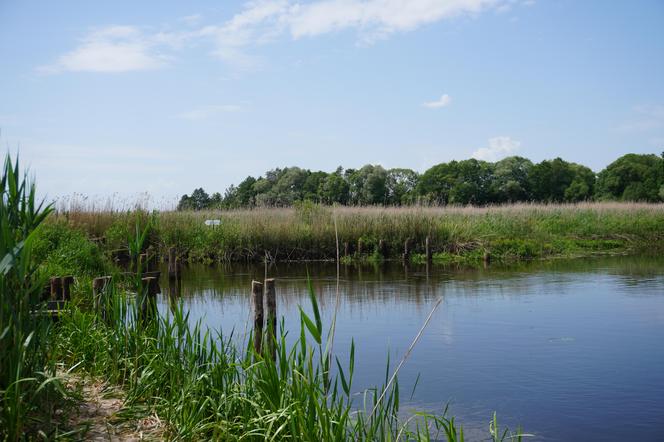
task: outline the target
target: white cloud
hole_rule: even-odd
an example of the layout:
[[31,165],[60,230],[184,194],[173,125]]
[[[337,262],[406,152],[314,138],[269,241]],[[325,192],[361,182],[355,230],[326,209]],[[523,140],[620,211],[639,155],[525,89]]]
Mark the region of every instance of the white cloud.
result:
[[224,105],[213,105],[203,106],[199,108],[182,113],[176,116],[179,118],[189,120],[201,120],[209,118],[222,113],[237,112],[242,108],[238,105],[226,104]]
[[131,26],[111,26],[95,30],[85,37],[79,46],[73,50],[59,57],[55,64],[40,67],[39,71],[46,73],[56,73],[65,71],[82,72],[121,72],[156,69],[165,65],[168,58],[157,51],[156,46],[160,43],[144,35],[138,28]]
[[437,100],[423,103],[422,106],[433,109],[445,107],[451,104],[452,100],[452,99],[448,94],[444,94]]
[[246,53],[248,49],[268,43],[289,35],[293,39],[316,36],[344,30],[356,30],[360,43],[370,43],[381,38],[386,38],[394,33],[411,31],[428,24],[461,16],[473,16],[491,9],[498,10],[506,5],[521,4],[516,0],[319,0],[311,2],[296,2],[288,0],[259,0],[244,3],[244,9],[221,24],[194,28],[203,17],[199,14],[188,15],[178,20],[190,29],[185,30],[147,33],[138,28],[130,26],[110,26],[90,33],[77,48],[59,57],[55,64],[41,68],[43,72],[81,71],[100,72],[123,72],[137,70],[155,69],[166,65],[169,58],[164,52],[182,47],[186,43],[192,41],[211,41],[215,48],[211,54],[233,66],[242,69],[252,69],[260,64],[260,59]]
[[411,31],[430,23],[465,15],[476,15],[491,8],[495,8],[515,0],[321,0],[310,2],[293,2],[286,0],[264,0],[245,3],[245,9],[220,26],[210,26],[201,30],[201,35],[209,35],[214,37],[217,47],[215,55],[230,64],[238,63],[241,67],[252,59],[244,53],[246,48],[271,42],[287,33],[295,40],[305,37],[312,37],[343,30],[354,29],[359,33],[359,43],[370,43],[378,39],[387,37],[394,33]]
[[286,19],[291,33],[294,38],[318,35],[348,28],[354,28],[367,33],[385,36],[398,31],[410,31],[423,25],[465,14],[473,14],[478,13],[487,8],[505,2],[501,0],[323,0],[317,2],[302,4],[294,4],[289,10]]
[[480,148],[473,152],[472,157],[479,160],[490,161],[497,161],[518,151],[521,145],[519,141],[513,139],[507,136],[499,136],[488,139],[489,147]]

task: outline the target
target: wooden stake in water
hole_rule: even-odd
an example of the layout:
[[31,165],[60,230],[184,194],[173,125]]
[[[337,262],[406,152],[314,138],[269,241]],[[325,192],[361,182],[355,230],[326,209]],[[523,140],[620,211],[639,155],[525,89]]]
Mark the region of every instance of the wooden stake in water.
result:
[[176,278],[176,264],[175,266],[176,254],[175,247],[170,247],[168,253],[168,272],[169,280],[175,280]]
[[178,256],[176,256],[175,261],[175,266],[176,278],[179,282],[181,280],[182,276],[182,269],[181,258]]
[[430,246],[430,238],[428,235],[425,240],[425,254],[427,263],[431,261],[432,260],[432,256]]
[[273,360],[276,360],[276,339],[277,323],[276,304],[275,279],[265,279],[265,290],[267,314],[267,342],[269,353]]
[[403,259],[404,261],[408,261],[410,257],[410,238],[407,238],[404,243],[404,248]]
[[357,250],[356,255],[359,257],[361,257],[363,249],[363,245],[362,240],[360,237],[358,240],[357,246]]
[[252,281],[252,302],[254,314],[254,349],[256,354],[260,354],[263,334],[264,317],[263,304],[263,284],[257,281]]
[[386,252],[385,241],[382,239],[380,239],[378,245],[378,250],[381,257],[385,258],[386,256]]

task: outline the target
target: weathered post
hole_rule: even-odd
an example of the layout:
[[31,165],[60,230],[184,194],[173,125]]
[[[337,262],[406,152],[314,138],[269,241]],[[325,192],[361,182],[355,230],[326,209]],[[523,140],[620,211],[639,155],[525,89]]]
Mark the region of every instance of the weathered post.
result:
[[67,275],[62,277],[62,300],[69,301],[71,297],[71,286],[74,282],[74,277],[70,275]]
[[176,258],[176,254],[175,247],[170,247],[168,251],[168,274],[169,280],[175,280],[176,278],[176,264],[175,262]]
[[483,260],[484,264],[485,267],[489,265],[491,260],[491,256],[489,251],[485,251],[483,256]]
[[425,254],[427,263],[428,263],[432,260],[432,256],[430,246],[430,238],[428,235],[425,240]]
[[357,249],[356,254],[358,258],[361,257],[363,249],[363,243],[361,238],[359,238],[357,244]]
[[404,247],[403,260],[407,262],[409,260],[410,256],[410,238],[407,238],[404,243]]
[[51,277],[50,280],[50,296],[51,300],[59,300],[61,299],[62,289],[62,279],[59,277]]
[[348,258],[349,254],[349,244],[346,240],[346,242],[344,242],[344,257],[347,258]]
[[380,239],[378,245],[378,250],[380,255],[384,258],[386,257],[385,248],[385,243],[383,239]]
[[152,250],[150,247],[145,253],[145,272],[148,273],[152,271],[152,265],[153,255]]
[[275,279],[265,279],[265,290],[267,313],[267,344],[269,353],[273,360],[276,360],[276,339],[277,323],[276,304]]
[[180,281],[182,277],[182,269],[181,258],[178,256],[176,256],[175,261],[176,280]]
[[254,348],[256,355],[260,354],[263,334],[264,317],[263,304],[263,284],[257,281],[252,281],[252,302],[254,314]]

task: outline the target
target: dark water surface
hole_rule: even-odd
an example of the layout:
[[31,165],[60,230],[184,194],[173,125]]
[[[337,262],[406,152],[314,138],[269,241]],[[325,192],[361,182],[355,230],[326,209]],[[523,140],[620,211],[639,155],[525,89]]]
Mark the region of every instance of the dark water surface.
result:
[[[472,440],[486,438],[490,416],[496,411],[501,423],[515,429],[520,424],[524,430],[537,436],[528,440],[664,440],[664,259],[649,257],[619,257],[530,263],[511,267],[491,266],[487,269],[464,269],[435,266],[404,266],[396,262],[384,265],[340,266],[340,303],[334,352],[346,365],[352,337],[356,346],[355,392],[384,383],[388,352],[393,366],[400,360],[439,296],[444,299],[400,374],[402,410],[421,409],[440,412],[449,402],[451,414],[457,417]],[[180,294],[194,318],[202,318],[207,325],[227,333],[234,331],[238,340],[246,340],[251,316],[250,295],[251,279],[264,279],[265,266],[200,266],[186,268]],[[311,311],[307,291],[307,274],[312,279],[322,312],[325,327],[329,326],[334,309],[336,289],[336,264],[276,264],[267,269],[268,276],[276,278],[278,312],[293,337],[299,333],[298,304]],[[411,400],[411,392],[419,374],[419,381]],[[164,296],[161,308],[166,308]]]

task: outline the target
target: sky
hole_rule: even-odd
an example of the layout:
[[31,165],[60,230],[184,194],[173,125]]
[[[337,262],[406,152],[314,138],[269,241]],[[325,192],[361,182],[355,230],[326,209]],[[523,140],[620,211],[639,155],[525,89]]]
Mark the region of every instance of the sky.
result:
[[124,201],[147,193],[154,204],[166,204],[199,186],[212,193],[273,168],[293,166],[328,171],[377,163],[387,168],[406,167],[422,172],[437,163],[472,158],[494,161],[510,155],[521,155],[537,161],[559,157],[600,170],[624,153],[661,153],[664,149],[664,1],[520,0],[343,0],[187,1],[116,1],[112,2],[0,0],[0,142],[4,151],[17,152],[36,180],[41,195],[62,199],[76,193],[91,198]]

